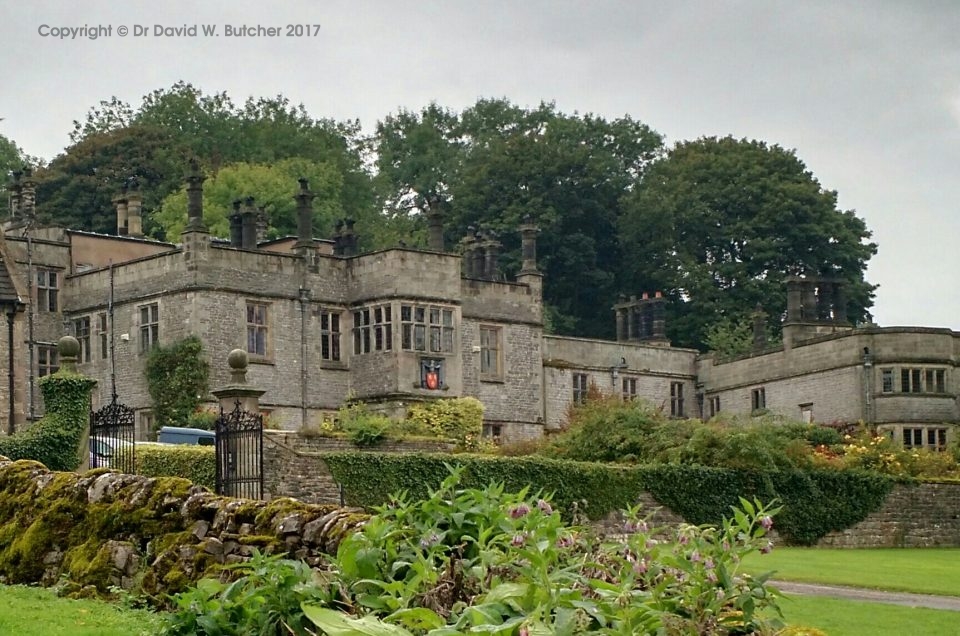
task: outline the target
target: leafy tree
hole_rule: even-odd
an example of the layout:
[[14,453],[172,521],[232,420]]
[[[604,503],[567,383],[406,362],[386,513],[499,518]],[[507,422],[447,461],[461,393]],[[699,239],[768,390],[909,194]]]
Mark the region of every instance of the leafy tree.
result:
[[158,206],[159,202],[183,182],[189,151],[168,132],[161,128],[137,124],[88,135],[37,173],[37,210],[41,219],[62,224],[70,228],[107,233],[116,233],[116,212],[112,201],[130,177],[138,177],[143,200],[145,233],[152,229],[152,221],[147,213]]
[[624,214],[620,220],[620,233],[627,253],[635,256],[624,261],[625,270],[632,279],[663,290],[673,299],[668,311],[668,333],[676,345],[704,347],[709,326],[725,319],[732,325],[745,320],[758,302],[768,314],[771,326],[778,326],[786,306],[784,279],[787,275],[812,274],[838,278],[846,282],[849,319],[857,321],[867,317],[875,287],[863,280],[867,261],[877,250],[863,221],[852,212],[838,210],[836,192],[825,190],[794,152],[762,142],[730,138],[705,138],[677,144],[669,154],[649,167],[639,187],[626,198]]
[[458,115],[432,104],[417,114],[405,111],[380,122],[374,142],[378,169],[377,184],[384,208],[421,224],[424,201],[439,198],[447,202],[447,245],[466,235],[468,225],[496,232],[505,246],[501,262],[506,272],[516,272],[520,261],[517,227],[527,215],[540,224],[540,266],[546,275],[545,298],[554,327],[560,332],[594,336],[612,336],[611,301],[618,289],[622,255],[617,234],[620,200],[634,187],[645,166],[660,151],[661,137],[643,124],[629,118],[607,121],[596,116],[558,113],[552,104],[541,104],[537,109],[522,109],[504,100],[482,100]]
[[[224,237],[229,237],[229,217],[235,200],[248,196],[254,196],[256,206],[265,208],[268,219],[268,232],[271,237],[297,234],[295,194],[299,188],[297,178],[304,177],[309,180],[310,188],[317,196],[313,203],[315,234],[330,233],[336,220],[343,217],[342,193],[344,176],[330,163],[317,163],[304,159],[286,159],[273,166],[260,164],[240,163],[225,166],[204,183],[204,220],[211,233]],[[170,240],[175,240],[187,224],[187,200],[185,188],[165,198],[154,218]]]
[[34,167],[40,166],[40,160],[25,153],[16,143],[0,134],[0,218],[6,218],[9,214],[9,198],[6,189],[13,172],[22,169],[25,164]]
[[[274,164],[285,159],[300,158],[317,164],[328,163],[335,167],[342,180],[339,201],[345,216],[359,218],[373,207],[374,198],[370,177],[364,168],[359,123],[312,119],[302,105],[294,106],[283,96],[272,98],[251,98],[238,106],[224,92],[207,95],[190,84],[179,81],[168,89],[156,90],[145,97],[137,110],[115,97],[90,110],[84,123],[76,122],[71,138],[75,143],[57,160],[58,179],[51,179],[45,192],[44,208],[51,220],[81,228],[111,231],[111,225],[101,218],[99,193],[105,179],[113,187],[112,176],[103,179],[101,172],[114,173],[114,166],[101,166],[99,153],[90,153],[100,145],[140,135],[144,131],[154,131],[149,143],[161,135],[165,140],[158,149],[150,143],[132,151],[134,157],[160,154],[164,160],[175,156],[177,160],[154,175],[155,166],[141,161],[146,173],[137,173],[135,165],[125,166],[128,171],[124,178],[137,174],[141,179],[144,195],[145,228],[153,228],[151,214],[163,199],[181,187],[188,156],[198,157],[213,174],[222,167],[235,163]],[[108,164],[116,160],[109,148],[105,154]],[[79,218],[93,213],[94,219]],[[74,205],[74,199],[86,205]]]

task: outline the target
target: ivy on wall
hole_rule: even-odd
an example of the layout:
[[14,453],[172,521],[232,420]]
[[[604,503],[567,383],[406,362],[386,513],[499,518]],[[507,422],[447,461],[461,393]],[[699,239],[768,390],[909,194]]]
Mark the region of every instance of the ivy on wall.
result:
[[447,464],[464,466],[464,487],[481,487],[493,482],[503,482],[509,492],[525,487],[553,494],[553,500],[561,510],[570,511],[575,503],[591,519],[600,519],[611,512],[633,506],[642,492],[648,492],[660,503],[693,524],[719,524],[741,498],[782,501],[783,510],[777,519],[777,529],[786,542],[808,546],[832,531],[847,529],[880,507],[895,482],[882,475],[849,471],[744,471],[688,465],[621,466],[530,457],[490,457],[467,455],[340,452],[322,454],[335,480],[343,485],[346,504],[368,507],[384,504],[394,492],[406,491],[411,498],[423,498],[449,474]]
[[165,425],[183,425],[195,411],[208,391],[209,373],[209,365],[203,357],[203,347],[199,337],[191,336],[168,346],[159,346],[152,349],[147,358],[145,373],[149,391],[153,405],[154,424],[158,428]]
[[27,459],[39,461],[51,470],[58,471],[74,470],[81,464],[82,458],[79,450],[81,439],[88,429],[90,409],[90,394],[97,381],[61,368],[57,373],[40,378],[39,383],[45,406],[45,416],[27,430],[8,437],[0,438],[0,455],[12,460]]

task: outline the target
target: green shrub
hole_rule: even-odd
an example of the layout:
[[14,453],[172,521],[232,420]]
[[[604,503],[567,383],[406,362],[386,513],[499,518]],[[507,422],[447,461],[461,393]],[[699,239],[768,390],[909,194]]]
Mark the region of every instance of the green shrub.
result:
[[180,477],[188,480],[195,484],[204,486],[211,490],[215,489],[215,473],[216,469],[215,450],[214,446],[143,444],[137,444],[136,449],[136,473],[149,477]]
[[204,430],[214,430],[219,415],[218,411],[206,409],[200,407],[192,412],[184,424],[187,427],[196,428]]
[[474,397],[460,397],[462,398],[442,399],[412,405],[407,411],[407,419],[433,436],[436,437],[456,440],[462,444],[475,440],[481,436],[484,410],[481,402]]
[[567,461],[535,457],[494,457],[473,455],[359,453],[324,453],[324,459],[335,479],[342,484],[347,504],[371,508],[386,503],[388,493],[405,490],[411,499],[423,499],[447,477],[449,464],[463,467],[462,483],[473,488],[493,482],[503,482],[508,490],[518,491],[526,487],[533,491],[551,494],[559,509],[570,515],[575,507],[592,519],[599,519],[615,511],[633,506],[642,492],[649,492],[655,500],[694,524],[719,524],[732,505],[736,506],[741,498],[778,499],[784,504],[777,530],[788,543],[812,544],[827,533],[848,528],[878,509],[894,484],[893,480],[881,475],[859,472],[782,470],[753,471],[686,465],[657,465],[629,466]]
[[372,446],[384,440],[393,422],[385,415],[370,412],[362,401],[340,407],[337,417],[339,428],[347,433],[348,438],[355,444],[361,447]]
[[41,378],[39,384],[45,407],[45,416],[28,430],[0,439],[0,455],[13,460],[30,459],[40,462],[52,471],[74,471],[82,462],[80,447],[81,440],[88,429],[90,409],[90,394],[97,381],[61,368],[57,373]]
[[208,390],[209,366],[203,356],[202,341],[195,335],[167,346],[156,346],[148,354],[145,370],[148,388],[153,404],[154,423],[157,428],[167,425],[182,426],[196,410]]

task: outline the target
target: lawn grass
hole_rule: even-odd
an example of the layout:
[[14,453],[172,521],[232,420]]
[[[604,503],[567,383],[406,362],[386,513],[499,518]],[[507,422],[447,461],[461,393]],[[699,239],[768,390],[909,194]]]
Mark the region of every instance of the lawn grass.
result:
[[747,571],[756,574],[774,570],[774,578],[792,581],[841,585],[874,589],[955,596],[960,596],[960,548],[880,549],[778,548],[766,555],[753,553],[743,562]]
[[159,616],[146,611],[125,609],[105,602],[90,600],[74,600],[57,597],[50,589],[20,586],[0,586],[0,634],[22,636],[146,636],[158,633]]
[[779,602],[788,625],[818,628],[830,636],[897,636],[910,635],[917,636],[957,634],[960,627],[960,613],[951,611],[909,607],[869,602],[852,601],[821,597],[791,595]]

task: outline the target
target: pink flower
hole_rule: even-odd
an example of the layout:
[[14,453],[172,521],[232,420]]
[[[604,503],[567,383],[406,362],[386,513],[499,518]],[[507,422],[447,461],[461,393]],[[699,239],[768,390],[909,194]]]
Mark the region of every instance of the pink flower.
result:
[[767,542],[767,544],[763,546],[760,550],[761,555],[762,554],[766,554],[770,553],[773,549],[773,543],[771,542]]
[[769,531],[773,526],[773,519],[769,516],[765,516],[760,519],[760,524],[765,531]]
[[521,547],[525,544],[526,540],[526,533],[519,533],[514,535],[511,541],[511,545],[514,547]]
[[526,503],[522,503],[517,506],[511,509],[509,515],[510,513],[511,518],[517,519],[522,517],[526,515],[530,512],[530,508]]
[[553,511],[551,506],[548,502],[543,499],[538,499],[537,506],[540,511],[547,515],[551,515]]

